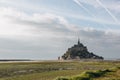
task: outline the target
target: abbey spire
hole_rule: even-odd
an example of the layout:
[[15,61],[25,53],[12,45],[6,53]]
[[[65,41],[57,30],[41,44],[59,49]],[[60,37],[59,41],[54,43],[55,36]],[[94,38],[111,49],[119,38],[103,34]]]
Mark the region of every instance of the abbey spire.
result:
[[78,46],[80,43],[80,39],[78,37]]

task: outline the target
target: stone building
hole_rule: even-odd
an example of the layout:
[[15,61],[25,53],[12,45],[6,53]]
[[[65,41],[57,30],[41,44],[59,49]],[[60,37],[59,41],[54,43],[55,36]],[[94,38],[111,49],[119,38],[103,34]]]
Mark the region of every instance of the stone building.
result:
[[88,51],[87,47],[82,44],[78,38],[78,43],[70,48],[67,49],[69,50],[65,51],[67,52],[63,54],[62,57],[63,60],[73,60],[73,59],[77,60],[82,59],[105,59],[103,57],[96,55],[91,52]]

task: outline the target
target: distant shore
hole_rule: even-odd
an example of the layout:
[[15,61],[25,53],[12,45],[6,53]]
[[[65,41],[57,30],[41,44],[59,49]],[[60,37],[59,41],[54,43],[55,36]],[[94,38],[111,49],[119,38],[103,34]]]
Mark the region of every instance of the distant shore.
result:
[[32,61],[29,59],[0,59],[0,61]]
[[103,62],[120,62],[120,59],[110,60],[111,59],[107,60],[108,59],[104,60],[96,60],[98,59],[94,60],[90,60],[90,58],[88,61],[88,59],[74,60],[37,60],[23,59],[0,59],[0,63],[17,63],[21,62],[19,63],[23,62],[27,63],[28,62],[32,63],[30,62],[75,62],[73,61],[82,62],[97,62],[95,61],[100,62],[98,61]]

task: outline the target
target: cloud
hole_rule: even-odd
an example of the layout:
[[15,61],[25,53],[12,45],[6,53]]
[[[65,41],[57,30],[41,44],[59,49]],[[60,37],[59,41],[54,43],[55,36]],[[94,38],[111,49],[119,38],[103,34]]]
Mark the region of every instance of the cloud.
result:
[[[41,14],[39,13],[34,13],[30,15],[26,14],[27,13],[17,11],[16,9],[10,8],[2,8],[4,7],[0,8],[1,11],[0,16],[1,26],[0,28],[1,32],[0,37],[9,37],[13,36],[11,37],[22,36],[30,36],[28,37],[35,36],[46,36],[48,37],[53,36],[57,36],[53,33],[55,32],[56,33],[64,32],[69,31],[67,32],[76,31],[77,29],[77,27],[75,25],[71,24],[63,17],[48,13]],[[42,34],[37,35],[33,34],[36,32],[40,32]]]
[[[101,0],[101,1],[106,7],[107,8],[111,10],[115,11],[119,13],[120,12],[119,8],[120,10],[120,4],[119,6],[120,2],[119,0]],[[92,6],[96,8],[101,8],[102,6],[98,4],[98,2],[94,0],[80,0],[81,2]]]
[[15,12],[13,9],[9,8],[0,7],[0,12],[1,10],[0,17],[0,26],[1,24],[0,29],[0,33],[1,31],[0,37],[12,37],[16,36],[20,35],[18,36],[23,35],[30,35],[28,33],[23,30],[27,30],[29,28],[25,26],[22,26],[18,24],[12,22],[13,17],[10,17],[12,18],[8,18],[8,16],[14,16],[14,17],[17,16],[21,16],[22,14]]
[[1,13],[0,14],[0,32],[1,30],[0,39],[1,44],[0,47],[0,52],[2,56],[1,59],[2,57],[9,58],[14,58],[15,55],[18,58],[27,58],[23,55],[25,55],[29,58],[33,59],[37,58],[48,58],[48,57],[45,56],[51,55],[49,58],[49,59],[54,59],[63,54],[67,49],[68,48],[74,45],[77,41],[78,33],[82,42],[86,45],[88,46],[89,51],[95,52],[94,53],[102,56],[102,55],[107,58],[112,57],[120,57],[119,53],[120,41],[119,29],[118,32],[117,32],[113,30],[99,30],[92,28],[88,28],[81,26],[75,26],[75,25],[68,22],[64,17],[57,15],[49,13],[45,13],[43,14],[39,13],[27,14],[23,12],[20,12],[15,9],[7,8],[2,8],[4,7],[0,8]]
[[[69,7],[69,5],[66,5],[65,11],[64,9],[60,9],[59,7],[63,8],[62,7],[62,6],[53,7],[48,5],[47,5],[46,1],[44,2],[45,1],[40,2],[42,1],[39,1],[40,5],[39,4],[35,4],[37,1],[33,1],[34,0],[26,1],[22,0],[18,1],[20,0],[13,1],[7,0],[3,1],[5,0],[1,1],[1,6],[7,7],[10,6],[8,7],[13,7],[17,9],[18,10],[24,11],[31,14],[32,13],[36,12],[45,13],[52,13],[52,14],[54,13],[58,15],[61,15],[62,16],[71,18],[76,19],[83,20],[92,21],[96,23],[97,21],[97,23],[110,24],[115,24],[115,25],[117,24],[113,22],[115,21],[111,21],[113,20],[108,18],[108,16],[107,18],[105,14],[101,15],[103,13],[100,9],[98,9],[98,7],[100,8],[101,8],[101,6],[99,7],[99,4],[95,1],[93,0],[79,0],[81,3],[82,4],[87,8],[88,8],[86,4],[88,4],[94,6],[94,5],[98,6],[97,9],[96,10],[93,14],[92,11],[93,9],[90,10],[90,15],[94,15],[95,14],[96,17],[90,16],[89,15],[88,13],[88,16],[84,15],[84,13],[82,14],[79,13],[84,11],[82,10],[78,10],[80,11],[76,10],[79,9],[72,3],[71,6],[72,5],[74,9],[75,8],[74,12],[75,10],[74,14],[73,12],[67,12],[70,11],[74,11],[70,9],[72,9],[72,7]],[[98,12],[101,11],[100,13],[96,13],[97,12]],[[104,4],[106,5],[108,3]],[[108,2],[106,1],[105,1],[104,2]],[[73,1],[69,1],[71,2]],[[36,2],[34,3],[32,2]],[[41,3],[43,2],[43,4]],[[99,15],[97,14],[101,14]],[[21,4],[18,4],[19,3]],[[50,4],[51,6],[51,3]],[[85,13],[86,15],[86,12]]]
[[90,1],[86,0],[82,1],[84,0],[73,0],[81,9],[83,9],[84,12],[85,10],[85,14],[86,13],[91,16],[86,16],[88,17],[78,15],[74,16],[75,18],[84,20],[89,21],[93,21],[94,23],[98,23],[99,25],[99,23],[103,26],[107,28],[110,28],[106,25],[110,24],[115,25],[119,25],[118,21],[120,21],[116,17],[117,14],[113,15],[115,14],[111,13],[112,12],[108,9],[110,8],[106,8],[108,7],[106,6],[100,2],[99,1],[89,0]]
[[83,6],[80,0],[72,0],[79,5],[81,7],[89,14],[94,17],[96,17],[92,14],[91,13],[87,8]]
[[115,16],[115,14],[114,16],[108,8],[107,10],[107,8],[103,3],[102,4],[100,0],[96,0],[98,4],[104,8],[107,12],[113,19],[114,21],[118,23],[119,22],[117,18]]

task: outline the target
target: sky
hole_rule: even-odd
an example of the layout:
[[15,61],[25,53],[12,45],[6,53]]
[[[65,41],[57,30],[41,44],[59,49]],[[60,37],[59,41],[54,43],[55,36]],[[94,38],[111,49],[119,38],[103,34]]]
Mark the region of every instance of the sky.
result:
[[92,52],[97,55],[102,56],[106,59],[111,58],[111,59],[115,58],[116,59],[120,58],[120,0],[0,0],[0,59],[28,59],[47,60],[56,59],[60,56],[64,54],[67,50],[69,48],[75,44],[77,44],[78,37],[80,40],[88,49],[88,51]]

